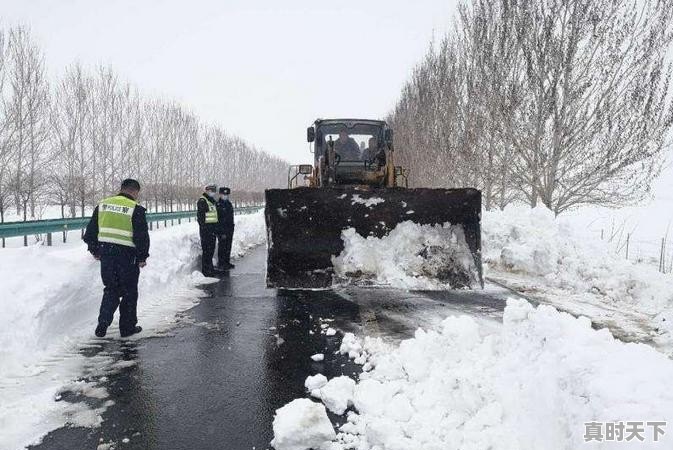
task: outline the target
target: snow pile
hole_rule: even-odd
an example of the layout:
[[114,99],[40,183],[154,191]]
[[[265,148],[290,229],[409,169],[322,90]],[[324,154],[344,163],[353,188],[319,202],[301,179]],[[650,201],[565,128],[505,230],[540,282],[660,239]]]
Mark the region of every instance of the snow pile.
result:
[[[103,288],[100,279],[100,264],[89,255],[84,244],[80,242],[71,246],[59,247],[32,246],[27,248],[5,249],[0,252],[0,272],[2,279],[0,294],[0,362],[0,391],[2,395],[0,406],[0,448],[17,448],[31,442],[35,437],[63,424],[63,409],[67,403],[53,401],[60,387],[79,375],[86,359],[79,354],[80,349],[103,341],[93,338]],[[197,286],[210,281],[194,270],[200,249],[197,225],[193,222],[151,232],[150,258],[140,274],[138,316],[144,331],[134,339],[146,337],[169,328],[176,320],[176,314],[193,306],[201,294]],[[251,247],[265,242],[265,227],[262,213],[237,217],[232,254],[240,256]],[[118,338],[117,317],[108,331],[108,338]]]
[[317,450],[330,448],[330,441],[336,437],[324,406],[307,399],[296,399],[276,411],[273,423],[274,438],[270,444],[277,450],[307,450],[312,449]]
[[386,237],[378,238],[372,236],[364,237],[351,228],[342,231],[344,249],[340,255],[332,258],[335,273],[338,279],[363,279],[372,280],[377,284],[406,289],[445,289],[449,287],[459,287],[470,286],[477,283],[478,277],[473,258],[466,242],[462,227],[447,224],[434,226],[416,224],[410,221],[399,223]]
[[[502,327],[497,331],[487,331],[471,317],[447,317],[438,331],[417,331],[414,338],[402,342],[396,348],[372,347],[367,357],[371,370],[363,372],[348,398],[350,388],[341,390],[341,401],[352,402],[355,412],[348,412],[348,422],[340,427],[335,448],[346,449],[410,450],[419,449],[439,450],[448,448],[525,450],[530,449],[574,449],[584,446],[585,421],[673,421],[673,394],[669,388],[673,373],[673,362],[647,345],[625,344],[614,339],[607,330],[594,331],[585,317],[577,319],[548,306],[533,307],[524,301],[509,299]],[[642,448],[669,448],[673,443],[673,437],[669,432],[656,443],[648,430]],[[604,443],[600,448],[621,448],[625,443]]]
[[[549,287],[561,289],[570,294],[582,294],[582,298],[575,298],[574,301],[595,302],[618,308],[622,313],[632,308],[634,313],[656,316],[652,328],[668,329],[673,333],[673,277],[662,274],[649,265],[632,263],[611,251],[608,244],[588,234],[563,217],[555,218],[553,213],[545,208],[508,207],[503,211],[492,211],[484,213],[482,220],[482,255],[490,275],[511,274],[529,277],[524,283],[530,288],[536,285],[543,290]],[[591,315],[591,311],[576,311],[580,313]]]

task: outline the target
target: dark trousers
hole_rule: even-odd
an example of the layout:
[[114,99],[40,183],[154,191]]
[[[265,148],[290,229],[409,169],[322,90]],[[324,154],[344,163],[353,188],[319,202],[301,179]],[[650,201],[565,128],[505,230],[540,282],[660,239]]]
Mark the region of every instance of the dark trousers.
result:
[[234,227],[232,226],[226,228],[224,234],[218,235],[218,265],[222,265],[225,263],[230,263],[231,252]]
[[137,310],[139,267],[136,260],[135,249],[115,244],[101,244],[100,253],[101,275],[104,286],[104,291],[98,319],[98,323],[107,327],[112,323],[115,311],[119,308],[120,315],[119,326],[122,335],[132,331],[137,323]]
[[213,258],[215,250],[216,242],[216,236],[212,229],[201,227],[199,231],[202,251],[202,273],[206,274],[213,271]]

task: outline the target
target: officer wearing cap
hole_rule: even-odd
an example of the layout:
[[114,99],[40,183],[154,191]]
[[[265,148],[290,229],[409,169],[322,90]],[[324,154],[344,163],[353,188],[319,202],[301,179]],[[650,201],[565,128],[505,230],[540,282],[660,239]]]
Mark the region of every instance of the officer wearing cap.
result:
[[234,214],[233,207],[229,199],[230,189],[227,187],[221,187],[219,190],[219,198],[217,202],[217,207],[219,227],[218,238],[218,266],[220,269],[227,270],[234,268],[234,264],[231,264],[230,259],[234,227]]
[[204,276],[213,276],[222,272],[217,270],[213,266],[213,259],[216,242],[216,236],[220,230],[217,207],[216,205],[217,199],[217,189],[215,185],[209,185],[205,187],[204,192],[197,202],[197,221],[199,225],[199,230],[202,252],[202,272]]
[[104,337],[113,319],[114,313],[118,307],[120,309],[119,328],[122,338],[141,332],[142,328],[137,325],[137,314],[138,284],[140,268],[145,267],[149,252],[150,240],[144,207],[137,203],[140,187],[139,181],[127,179],[122,182],[119,194],[102,200],[94,210],[83,237],[88,246],[88,250],[101,264],[101,277],[104,285],[104,289],[95,336]]

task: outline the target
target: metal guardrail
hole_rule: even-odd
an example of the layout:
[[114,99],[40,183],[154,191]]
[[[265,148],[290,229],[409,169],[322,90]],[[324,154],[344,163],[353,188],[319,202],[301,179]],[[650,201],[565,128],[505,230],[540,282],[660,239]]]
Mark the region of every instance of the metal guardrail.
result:
[[[47,234],[47,245],[51,245],[52,241],[52,233],[63,232],[63,240],[65,243],[68,231],[85,229],[91,217],[78,217],[76,218],[52,219],[17,222],[9,222],[0,224],[0,239],[15,237],[24,237],[24,246],[27,242],[26,236]],[[196,218],[196,210],[189,211],[147,213],[146,216],[150,229],[154,229],[152,223],[173,221],[177,220],[180,224],[183,218],[189,221]],[[264,206],[247,206],[245,207],[234,207],[234,214],[248,214],[260,210]]]

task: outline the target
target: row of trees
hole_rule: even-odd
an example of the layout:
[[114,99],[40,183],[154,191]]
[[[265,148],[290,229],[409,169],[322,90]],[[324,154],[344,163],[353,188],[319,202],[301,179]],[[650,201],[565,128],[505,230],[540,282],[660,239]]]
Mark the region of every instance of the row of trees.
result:
[[238,137],[230,135],[217,126],[205,124],[181,105],[169,101],[143,98],[136,88],[120,79],[110,68],[102,67],[89,73],[76,63],[68,68],[62,78],[52,85],[47,78],[43,55],[25,28],[17,27],[0,31],[0,221],[4,221],[5,213],[12,207],[24,218],[35,217],[38,204],[60,204],[63,217],[82,215],[103,196],[115,192],[121,180],[127,177],[138,178],[143,186],[143,201],[153,210],[175,210],[192,203],[204,184],[213,183],[230,186],[236,192],[248,192],[249,197],[267,187],[284,186],[288,163],[252,147]]
[[471,186],[482,189],[485,208],[502,207],[513,201],[524,201],[533,206],[542,203],[558,214],[578,204],[620,206],[643,198],[664,163],[673,117],[669,93],[671,67],[665,62],[672,38],[673,2],[654,0],[474,0],[461,6],[454,28],[438,42],[433,43],[424,60],[416,67],[389,119],[395,127],[398,157],[410,170],[412,184],[442,187]]

